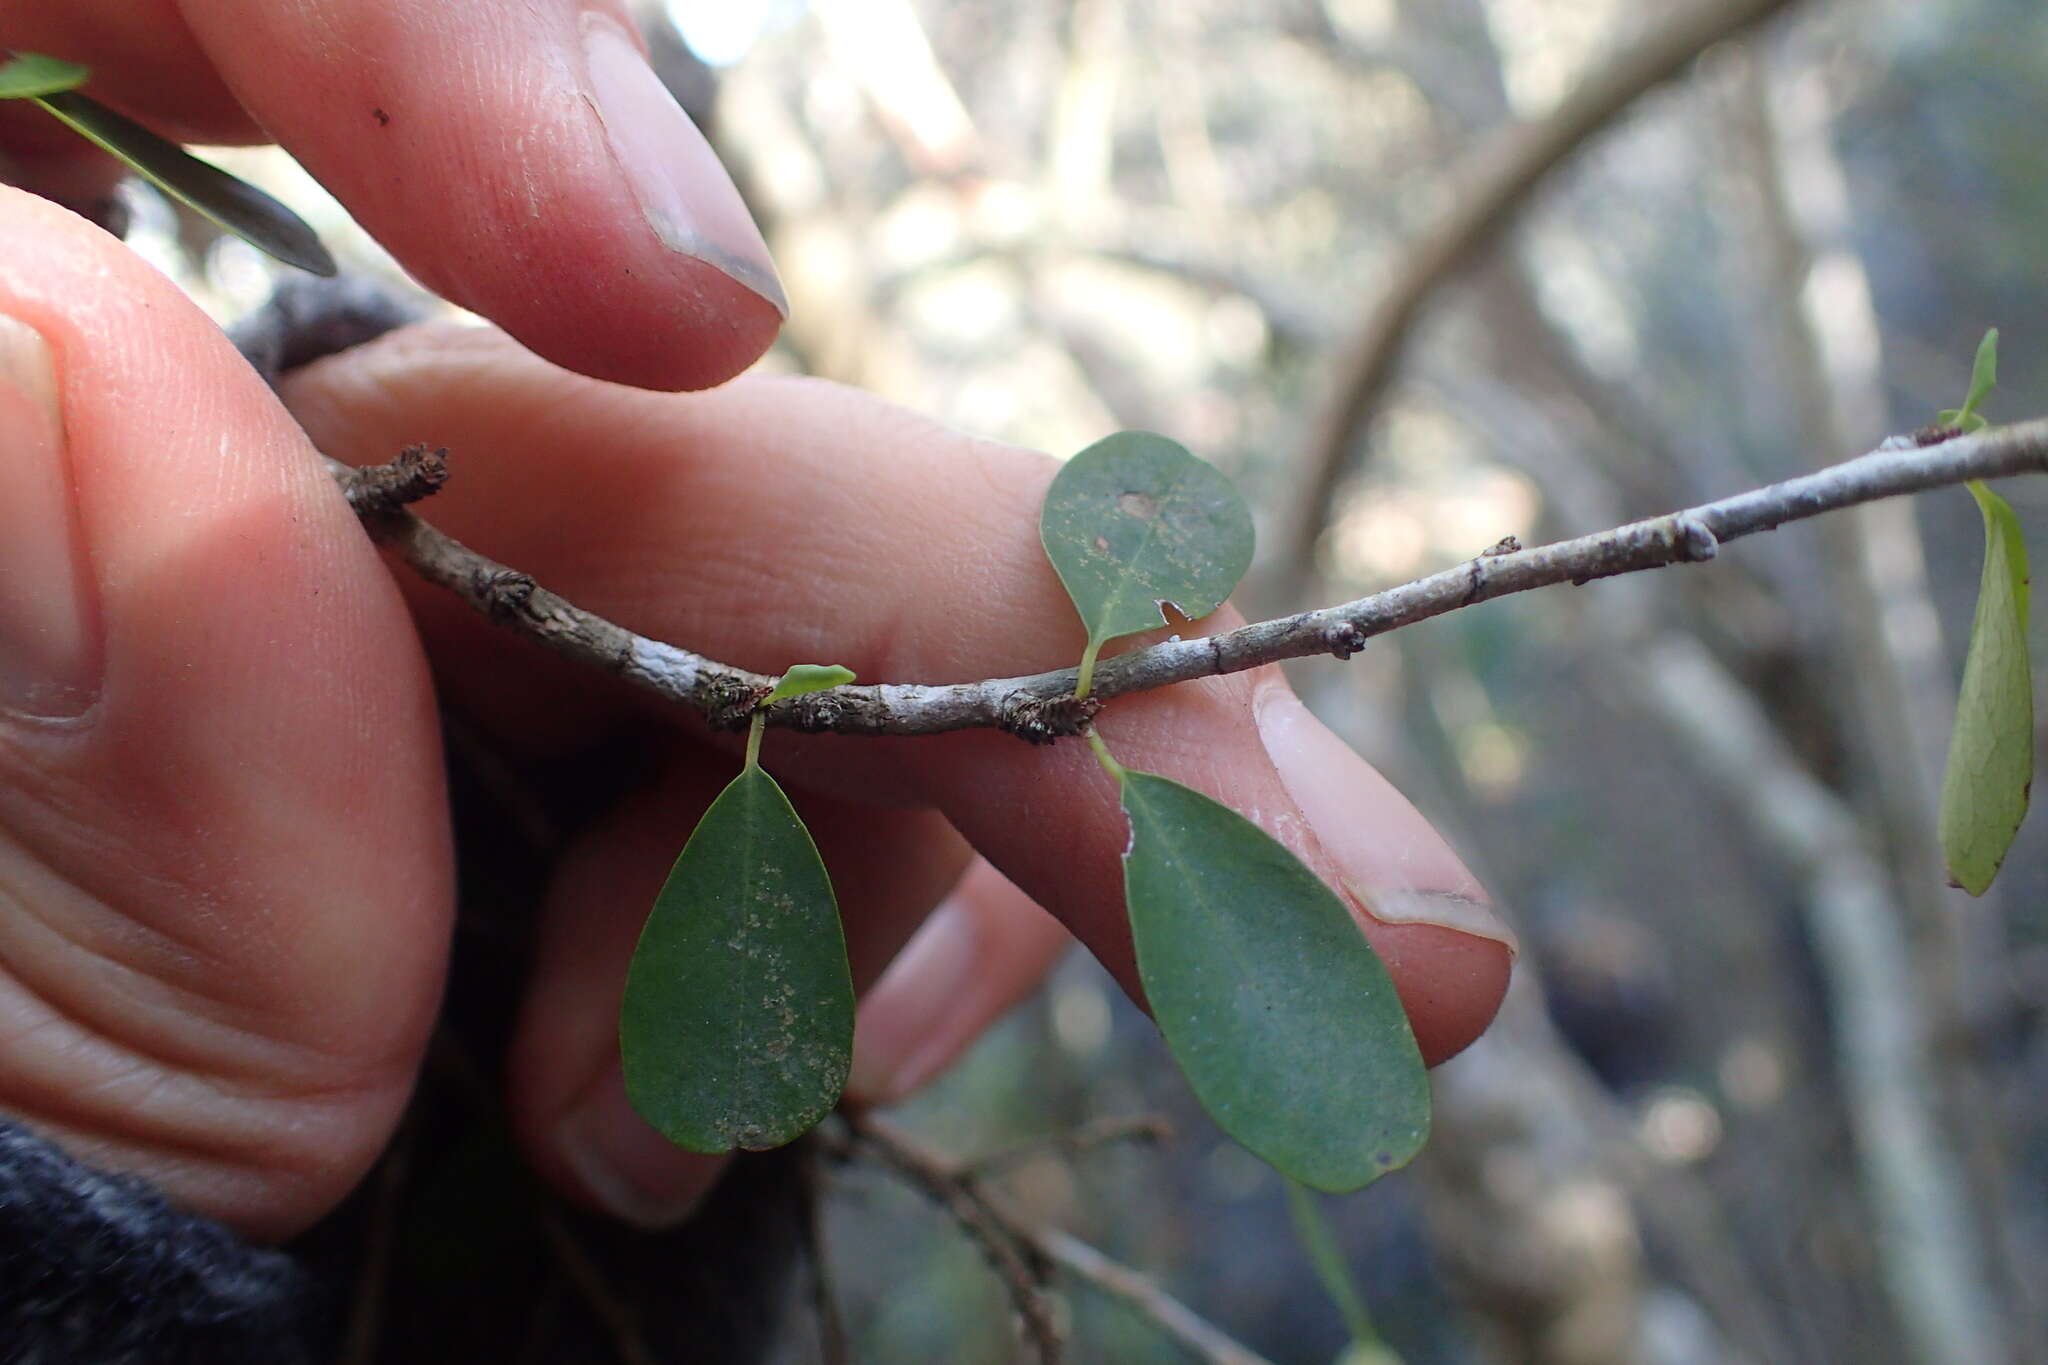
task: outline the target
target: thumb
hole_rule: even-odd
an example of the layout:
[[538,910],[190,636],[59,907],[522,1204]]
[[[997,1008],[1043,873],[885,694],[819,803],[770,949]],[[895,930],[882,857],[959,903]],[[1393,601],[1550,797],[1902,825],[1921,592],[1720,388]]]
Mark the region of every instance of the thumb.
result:
[[[89,65],[89,92],[179,141],[236,142],[267,135],[289,150],[416,279],[446,298],[490,318],[546,359],[598,378],[664,390],[713,386],[740,372],[770,344],[788,307],[761,235],[711,147],[655,74],[624,0],[523,0],[520,4],[403,0],[208,0],[204,3],[66,0],[61,4],[0,3],[7,42]],[[0,107],[0,177],[11,159],[22,182],[85,203],[104,182],[105,158],[79,156],[75,141],[35,111]]]
[[450,895],[435,720],[422,661],[397,595],[302,435],[210,322],[167,281],[98,230],[34,197],[0,187],[0,1110],[93,1164],[149,1177],[177,1202],[261,1236],[284,1236],[332,1207],[382,1146],[406,1097],[437,996]]

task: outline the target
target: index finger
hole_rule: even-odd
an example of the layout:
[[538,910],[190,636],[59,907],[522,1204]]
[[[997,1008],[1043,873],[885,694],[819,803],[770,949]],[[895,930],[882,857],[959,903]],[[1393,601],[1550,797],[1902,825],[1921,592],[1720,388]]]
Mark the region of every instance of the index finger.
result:
[[[428,511],[445,530],[629,628],[765,672],[799,661],[844,663],[866,680],[939,683],[1008,676],[1071,664],[1082,650],[1080,626],[1037,541],[1037,507],[1056,467],[1050,459],[961,437],[860,393],[817,381],[757,378],[691,397],[630,393],[553,372],[484,334],[421,328],[303,370],[286,390],[294,411],[321,447],[339,458],[373,462],[426,433],[457,452],[459,475]],[[1490,1020],[1505,987],[1512,950],[1479,885],[1415,809],[1299,705],[1274,669],[1117,698],[1098,721],[1120,761],[1197,787],[1254,820],[1296,852],[1340,894],[1391,970],[1427,1059],[1440,1060],[1471,1042]],[[1128,834],[1116,787],[1079,743],[1036,749],[1000,733],[980,731],[913,738],[775,737],[774,766],[790,782],[850,799],[935,805],[1006,877],[1059,918],[1140,998],[1124,909],[1121,858]],[[491,627],[436,589],[412,594],[442,677],[471,712],[522,745],[573,744],[578,728],[646,724],[649,713],[634,694]]]
[[706,140],[659,81],[624,6],[614,0],[540,0],[522,5],[449,4],[439,0],[189,0],[180,6],[136,6],[129,0],[79,0],[61,6],[0,2],[7,42],[94,66],[87,92],[119,105],[173,136],[246,140],[249,120],[293,153],[410,272],[441,296],[488,317],[541,355],[590,376],[654,389],[708,388],[740,372],[766,349],[788,308],[761,235]]

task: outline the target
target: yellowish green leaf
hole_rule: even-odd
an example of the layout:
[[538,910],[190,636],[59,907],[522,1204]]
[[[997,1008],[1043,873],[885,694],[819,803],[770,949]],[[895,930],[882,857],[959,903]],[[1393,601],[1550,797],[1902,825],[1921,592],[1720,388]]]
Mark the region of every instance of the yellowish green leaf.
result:
[[1986,533],[1985,558],[1941,796],[1939,820],[1940,840],[1952,883],[1974,895],[1982,895],[1994,879],[2027,811],[2033,769],[2034,725],[2026,625],[2029,602],[2029,579],[2025,547],[2018,519],[2007,502],[1979,481],[1968,484],[1983,514]]
[[1999,333],[1996,327],[1987,330],[1975,355],[1970,384],[1960,415],[1963,420],[1974,414],[1996,386],[1997,356]]
[[840,665],[799,664],[791,667],[759,705],[765,706],[774,702],[832,688],[854,681],[854,672]]
[[89,67],[36,53],[13,52],[0,62],[0,99],[33,98],[69,91],[84,83],[89,77]]

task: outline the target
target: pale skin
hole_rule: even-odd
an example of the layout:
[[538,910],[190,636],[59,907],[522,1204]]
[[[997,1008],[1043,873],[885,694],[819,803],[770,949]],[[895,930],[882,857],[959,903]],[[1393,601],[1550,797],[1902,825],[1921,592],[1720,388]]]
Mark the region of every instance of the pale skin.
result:
[[[541,942],[505,1084],[506,1104],[533,1166],[570,1196],[650,1226],[681,1218],[718,1164],[669,1149],[625,1109],[616,1082],[616,1003],[639,922],[688,828],[737,765],[738,741],[503,633],[381,562],[314,454],[372,463],[419,439],[451,448],[456,478],[424,512],[453,534],[632,629],[766,672],[801,662],[842,662],[870,681],[964,681],[1073,663],[1083,634],[1035,540],[1049,458],[959,436],[859,393],[816,381],[735,377],[769,344],[780,318],[765,252],[712,161],[686,155],[655,198],[632,182],[638,138],[573,91],[619,52],[608,28],[565,3],[495,6],[420,0],[0,1],[5,41],[93,65],[96,94],[175,136],[216,142],[277,136],[422,278],[511,332],[420,328],[309,367],[273,397],[196,308],[110,237],[31,193],[0,187],[0,408],[0,610],[0,1108],[93,1163],[147,1175],[179,1202],[265,1239],[291,1235],[335,1206],[384,1147],[411,1088],[439,998],[454,897],[435,687],[518,766],[560,759],[627,732],[653,757],[647,774],[570,838],[549,880]],[[813,827],[840,894],[862,1006],[855,1092],[884,1103],[929,1079],[1035,982],[1072,935],[1133,988],[1117,861],[1126,835],[1113,787],[1080,743],[1037,750],[996,732],[885,740],[770,734],[763,754]],[[1120,759],[1193,784],[1262,822],[1345,894],[1395,975],[1426,1056],[1441,1061],[1476,1039],[1498,1007],[1513,956],[1480,887],[1414,809],[1261,671],[1117,700],[1100,725]],[[109,171],[24,110],[0,107],[0,151],[27,187],[81,200]]]

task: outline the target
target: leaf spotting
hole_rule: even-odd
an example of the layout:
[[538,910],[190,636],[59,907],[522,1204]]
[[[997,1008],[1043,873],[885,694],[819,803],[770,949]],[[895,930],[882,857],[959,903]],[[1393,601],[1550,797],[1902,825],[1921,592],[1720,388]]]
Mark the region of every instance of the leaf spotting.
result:
[[[763,719],[757,708],[748,738],[745,767],[701,818],[660,891],[629,968],[619,1025],[626,1092],[636,1111],[672,1142],[689,1150],[708,1153],[781,1146],[810,1129],[836,1104],[850,1073],[854,996],[843,932],[830,879],[811,836],[778,784],[758,764]],[[840,685],[855,676],[841,666],[797,665],[759,703]]]
[[1166,437],[1132,430],[1107,437],[1071,457],[1054,480],[1041,507],[1040,541],[1089,632],[1076,697],[1086,699],[1100,647],[1114,637],[1167,625],[1166,605],[1188,621],[1205,617],[1223,603],[1251,562],[1254,537],[1252,520],[1238,492],[1223,475]]

